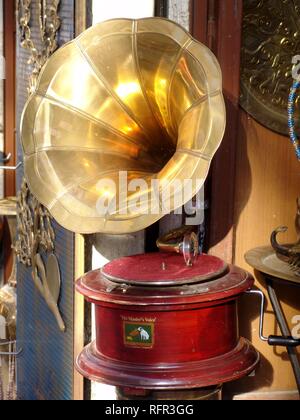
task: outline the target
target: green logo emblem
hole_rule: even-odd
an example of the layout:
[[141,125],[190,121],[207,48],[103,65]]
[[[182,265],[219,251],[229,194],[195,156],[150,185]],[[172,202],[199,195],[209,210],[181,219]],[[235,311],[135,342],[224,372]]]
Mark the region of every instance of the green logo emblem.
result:
[[140,348],[152,348],[154,344],[154,323],[138,323],[140,324],[129,322],[124,322],[124,342],[127,347]]

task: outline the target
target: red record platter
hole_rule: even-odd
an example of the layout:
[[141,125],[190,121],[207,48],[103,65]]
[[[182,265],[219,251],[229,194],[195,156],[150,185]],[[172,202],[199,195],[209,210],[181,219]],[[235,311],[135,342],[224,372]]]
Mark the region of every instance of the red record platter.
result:
[[138,256],[121,258],[108,264],[101,270],[104,277],[114,282],[131,284],[143,286],[147,285],[154,286],[164,286],[197,283],[211,280],[218,277],[223,274],[228,270],[228,265],[218,258],[203,254],[197,258],[197,263],[192,266],[183,265],[183,259],[178,257],[175,253],[156,253],[151,255],[151,264],[149,258],[149,254],[140,255]]

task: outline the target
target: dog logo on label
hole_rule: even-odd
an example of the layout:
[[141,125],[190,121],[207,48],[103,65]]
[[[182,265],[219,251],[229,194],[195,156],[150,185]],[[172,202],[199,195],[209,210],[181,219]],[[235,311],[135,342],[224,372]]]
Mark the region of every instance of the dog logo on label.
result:
[[137,324],[129,322],[124,322],[124,342],[125,346],[135,348],[152,348],[154,343],[154,323],[149,323]]

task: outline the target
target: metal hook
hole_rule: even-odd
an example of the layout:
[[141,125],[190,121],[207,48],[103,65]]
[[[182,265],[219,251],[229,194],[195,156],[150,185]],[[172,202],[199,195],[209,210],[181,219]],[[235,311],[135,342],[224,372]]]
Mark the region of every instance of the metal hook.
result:
[[1,163],[8,163],[10,160],[12,156],[11,152],[10,154],[9,152],[8,155],[5,155],[3,152],[3,155],[0,159]]
[[[0,356],[14,356],[18,357],[23,351],[22,347],[19,351],[15,352],[0,352]],[[0,346],[5,346],[12,345],[16,344],[16,341],[10,341],[0,340]]]

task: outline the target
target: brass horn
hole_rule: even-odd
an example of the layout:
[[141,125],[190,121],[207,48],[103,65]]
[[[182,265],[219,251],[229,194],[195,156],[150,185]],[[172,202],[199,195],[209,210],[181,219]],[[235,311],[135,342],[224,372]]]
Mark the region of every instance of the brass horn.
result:
[[[202,186],[207,176],[211,161],[223,137],[225,126],[225,110],[222,92],[222,79],[219,64],[209,49],[195,40],[182,28],[173,22],[158,17],[138,20],[121,19],[104,22],[89,29],[76,39],[58,50],[48,61],[42,70],[36,89],[26,105],[21,122],[21,136],[24,154],[25,174],[32,193],[44,204],[63,227],[79,233],[90,233],[99,232],[117,234],[139,231],[157,221],[165,214],[183,205],[193,197]],[[193,180],[193,186],[183,194],[184,180]],[[170,201],[166,207],[165,194],[170,191]]]

